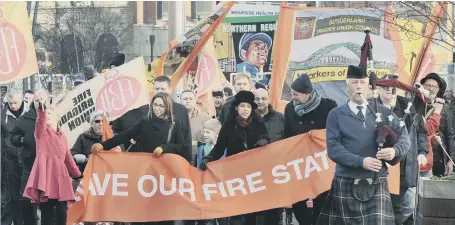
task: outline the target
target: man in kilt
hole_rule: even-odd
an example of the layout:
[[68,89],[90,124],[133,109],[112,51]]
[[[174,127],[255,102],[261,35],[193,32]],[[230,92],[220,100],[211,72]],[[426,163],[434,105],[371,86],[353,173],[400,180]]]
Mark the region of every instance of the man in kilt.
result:
[[[406,154],[410,146],[410,140],[406,128],[400,128],[398,118],[394,118],[390,126],[397,135],[397,142],[391,147],[386,147],[378,150],[378,127],[376,121],[376,112],[372,112],[371,108],[376,108],[381,115],[382,121],[388,121],[388,109],[381,105],[369,107],[366,98],[369,83],[365,69],[349,65],[346,82],[349,102],[332,110],[328,115],[326,133],[328,155],[336,164],[335,176],[326,202],[320,214],[317,225],[345,225],[363,224],[388,225],[395,224],[393,210],[387,180],[388,171],[385,162],[393,165],[399,162]],[[361,198],[363,189],[368,194],[368,198]]]

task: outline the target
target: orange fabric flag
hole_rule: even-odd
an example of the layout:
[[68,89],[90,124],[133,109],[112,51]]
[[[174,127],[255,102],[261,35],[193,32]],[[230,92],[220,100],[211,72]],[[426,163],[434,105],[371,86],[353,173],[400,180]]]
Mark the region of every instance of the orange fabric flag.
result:
[[[114,135],[114,134],[111,128],[107,119],[106,115],[103,115],[103,125],[102,140],[103,142],[113,137]],[[110,150],[117,152],[121,152],[121,149],[117,146]]]

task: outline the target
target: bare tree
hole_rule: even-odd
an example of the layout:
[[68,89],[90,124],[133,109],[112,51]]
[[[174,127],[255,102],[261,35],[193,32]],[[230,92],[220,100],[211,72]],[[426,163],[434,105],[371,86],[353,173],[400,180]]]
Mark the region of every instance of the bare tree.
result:
[[[104,34],[109,34],[114,36],[118,43],[116,51],[122,51],[126,46],[130,45],[133,39],[133,29],[135,8],[129,2],[127,6],[119,6],[114,2],[84,2],[72,1],[70,7],[60,7],[57,1],[54,8],[40,8],[40,12],[46,16],[46,22],[38,26],[37,38],[40,39],[42,47],[47,52],[48,58],[53,64],[46,70],[47,78],[41,78],[42,85],[48,88],[47,85],[50,81],[53,85],[52,89],[63,89],[62,82],[67,82],[70,86],[72,76],[83,71],[80,69],[87,65],[94,65],[96,60],[97,42],[100,37]],[[75,54],[78,61],[77,69],[64,76],[62,81],[55,82],[55,74],[62,74],[61,66],[64,60],[70,63],[75,60],[66,58],[63,52]],[[80,45],[70,45],[62,44],[63,38],[68,35],[75,36],[76,44],[80,39]],[[81,50],[81,54],[76,54]]]
[[[454,4],[453,2],[433,2],[411,1],[352,1],[348,2],[344,1],[324,1],[321,5],[327,7],[346,8],[368,8],[381,10],[384,14],[384,20],[386,27],[390,31],[395,31],[404,32],[409,40],[413,40],[432,37],[432,43],[440,46],[450,51],[455,47],[455,41],[452,28],[454,25],[454,14],[447,9],[453,8]],[[427,25],[431,23],[436,23],[436,28],[434,34],[425,32]],[[437,15],[434,9],[436,7],[442,7],[442,15]],[[423,28],[416,26],[415,22],[419,22],[424,25]]]

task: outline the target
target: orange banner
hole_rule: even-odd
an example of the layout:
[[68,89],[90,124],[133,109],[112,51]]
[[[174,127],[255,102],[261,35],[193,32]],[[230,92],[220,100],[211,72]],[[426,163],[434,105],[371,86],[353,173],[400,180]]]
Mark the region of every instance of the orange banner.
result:
[[92,177],[88,184],[80,184],[76,191],[77,201],[68,211],[68,224],[83,221],[107,221],[134,222],[180,220],[198,220],[225,217],[260,211],[272,208],[284,207],[305,199],[316,197],[320,193],[329,190],[333,178],[335,165],[327,156],[325,137],[325,130],[316,130],[308,134],[304,134],[273,143],[267,146],[232,156],[209,164],[209,168],[206,172],[193,167],[184,159],[174,154],[165,154],[156,159],[150,153],[130,153],[102,152],[90,157],[89,165],[84,172],[84,178]]
[[[312,198],[329,189],[334,173],[334,163],[328,160],[325,139],[325,130],[318,130],[271,144],[266,147],[253,150],[210,163],[208,171],[202,171],[191,166],[185,159],[173,154],[165,154],[158,158],[154,158],[150,153],[126,153],[102,152],[91,156],[89,160],[94,160],[93,168],[89,168],[84,171],[84,178],[92,177],[88,185],[88,195],[82,197],[83,188],[81,183],[76,191],[77,201],[68,211],[68,225],[78,221],[112,221],[135,222],[175,220],[195,220],[224,217],[242,214],[279,207],[283,207],[308,198]],[[87,200],[85,208],[83,203],[82,198]]]
[[26,1],[21,2],[0,2],[0,84],[9,83],[32,75],[38,73],[38,68],[34,44],[29,17],[28,18],[26,7]]

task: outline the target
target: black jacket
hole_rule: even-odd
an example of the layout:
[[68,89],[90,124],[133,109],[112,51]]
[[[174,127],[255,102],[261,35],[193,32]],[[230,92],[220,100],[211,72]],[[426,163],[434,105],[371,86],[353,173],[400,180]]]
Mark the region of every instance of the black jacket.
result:
[[278,141],[282,139],[283,139],[284,133],[284,115],[281,113],[275,111],[271,105],[269,105],[269,113],[263,117],[263,120],[265,124],[267,131],[267,133],[270,139],[271,143]]
[[[452,116],[449,109],[449,105],[444,105],[441,114],[440,125],[438,130],[438,134],[441,138],[443,144],[448,153],[453,160],[455,157],[455,139],[454,141],[455,136],[451,125],[452,123]],[[415,108],[417,113],[424,115],[432,109],[432,106],[425,106],[426,104],[419,98],[415,98],[414,103]],[[440,146],[433,146],[434,160],[443,159],[445,163],[449,160],[446,154],[445,154]]]
[[222,125],[230,118],[230,114],[232,110],[231,107],[232,104],[235,99],[236,98],[232,98],[227,101],[226,102],[221,108],[220,113],[218,119]]
[[455,97],[452,101],[451,99],[451,102],[447,102],[449,106],[449,110],[452,120],[452,129],[455,129],[455,119],[452,118],[455,118]]
[[191,127],[187,109],[186,108],[186,107],[181,104],[174,102],[173,103],[173,112],[175,121],[178,121],[181,127],[183,134],[184,146],[182,150],[187,151],[183,154],[188,156],[187,160],[191,163],[192,149],[192,138]]
[[[149,112],[149,106],[148,104],[135,109],[131,110],[126,113],[117,119],[112,122],[112,128],[115,134],[121,133],[133,127],[142,117],[146,117]],[[192,139],[191,130],[188,113],[186,108],[182,105],[178,103],[173,102],[173,112],[175,121],[179,121],[182,128],[183,134],[183,140],[185,140],[185,145],[184,149],[189,152],[184,155],[188,154],[192,152]],[[130,152],[147,152],[151,150],[147,149],[141,149],[141,144],[137,143],[131,147]],[[129,148],[130,144],[130,140],[126,140],[123,144],[125,150]],[[134,136],[133,139],[137,142],[139,141],[137,136]]]
[[[147,116],[147,115],[149,111],[149,105],[147,104],[138,108],[130,110],[112,122],[112,129],[115,134],[118,134],[127,130],[134,126],[141,118]],[[130,151],[135,152],[140,152],[144,151],[142,149],[138,149],[138,145],[136,144],[131,147]],[[131,144],[130,140],[126,141],[127,142],[122,143],[125,150],[129,148]],[[136,141],[136,136],[132,138]]]
[[320,104],[312,111],[306,114],[301,117],[297,115],[294,109],[293,102],[288,103],[285,108],[284,119],[284,138],[287,138],[306,133],[312,130],[322,129],[326,129],[326,122],[329,112],[337,106],[336,102],[331,99],[322,98]]
[[[267,134],[267,129],[264,123],[257,114],[252,121],[249,127],[245,128],[238,126],[234,119],[230,119],[224,123],[221,129],[216,143],[213,149],[208,155],[204,157],[212,161],[220,159],[223,155],[226,149],[226,155],[227,157],[246,151],[259,147],[254,145],[260,140],[263,139],[270,141]],[[245,148],[244,142],[247,146]]]
[[96,143],[100,143],[102,140],[102,136],[100,135],[95,134],[93,130],[90,128],[89,130],[79,135],[76,141],[72,147],[70,151],[73,156],[76,154],[82,154],[86,156],[87,157],[92,154],[91,153],[91,149],[92,145]]
[[[70,150],[72,155],[78,154],[82,154],[86,156],[88,158],[91,154],[91,149],[92,145],[96,143],[100,143],[102,139],[102,135],[97,135],[93,132],[91,128],[90,129],[90,130],[83,133],[79,135],[76,141],[73,146]],[[82,173],[84,172],[87,162],[83,163],[76,163]]]
[[37,115],[35,109],[32,104],[29,111],[19,117],[11,134],[10,140],[13,145],[17,147],[23,147],[21,154],[22,159],[25,167],[30,168],[32,167],[36,156],[36,144],[34,136],[35,126]]
[[173,153],[182,156],[190,162],[191,152],[186,151],[185,146],[185,142],[183,138],[183,132],[181,124],[179,120],[176,120],[171,135],[170,141],[168,144],[167,142],[170,125],[170,121],[156,117],[152,117],[151,121],[148,117],[143,117],[132,127],[126,131],[116,135],[110,139],[102,143],[104,149],[111,149],[129,140],[133,137],[137,137],[137,141],[138,149],[145,150],[141,152],[153,152],[158,147],[163,147],[163,153]]
[[[19,155],[20,150],[21,152],[21,148],[19,147],[14,146],[11,142],[11,138],[12,132],[15,127],[16,123],[18,119],[9,109],[8,105],[6,103],[6,105],[1,111],[0,117],[1,131],[1,152],[6,154],[8,156],[17,158]],[[23,115],[28,109],[28,105],[22,101],[22,105],[17,115]]]
[[418,166],[417,155],[421,154],[426,156],[429,152],[428,134],[425,128],[425,123],[422,115],[418,114],[414,114],[412,118],[412,124],[408,129],[409,137],[410,135],[411,146],[405,157],[400,165],[400,185],[404,187],[416,187],[418,178]]

